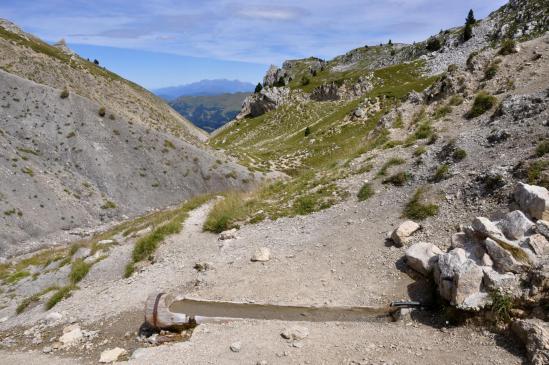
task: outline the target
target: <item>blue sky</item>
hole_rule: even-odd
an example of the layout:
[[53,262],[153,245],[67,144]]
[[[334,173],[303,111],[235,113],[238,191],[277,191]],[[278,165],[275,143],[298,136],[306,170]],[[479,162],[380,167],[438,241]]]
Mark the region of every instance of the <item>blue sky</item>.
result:
[[259,81],[269,64],[280,65],[284,60],[312,56],[328,59],[354,48],[388,41],[409,43],[422,40],[440,30],[462,24],[469,8],[473,8],[478,19],[505,4],[506,0],[462,0],[458,1],[430,0],[294,0],[269,1],[259,0],[63,0],[0,0],[0,17],[14,21],[25,30],[51,42],[65,38],[69,45],[84,57],[97,58],[108,68],[146,87],[153,88],[187,83],[203,79],[224,78],[255,82]]

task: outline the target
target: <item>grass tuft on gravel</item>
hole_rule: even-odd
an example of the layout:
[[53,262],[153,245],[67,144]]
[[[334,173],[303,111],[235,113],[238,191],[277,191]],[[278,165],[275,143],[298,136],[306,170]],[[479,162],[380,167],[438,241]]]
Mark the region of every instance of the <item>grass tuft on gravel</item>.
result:
[[133,249],[131,262],[126,265],[125,272],[125,277],[129,277],[134,271],[134,264],[147,259],[154,254],[160,243],[166,239],[169,236],[180,232],[184,221],[186,220],[190,211],[197,208],[206,202],[211,198],[210,195],[201,195],[190,200],[182,204],[176,211],[176,213],[169,221],[160,223],[160,225],[153,229],[152,232],[138,239]]
[[75,284],[81,281],[88,273],[92,265],[92,264],[87,263],[82,259],[77,259],[79,260],[75,260],[72,264],[71,270],[69,274],[69,278],[72,284]]
[[235,222],[245,218],[250,212],[249,204],[246,204],[246,199],[244,193],[234,192],[230,192],[225,195],[224,199],[217,201],[213,208],[209,213],[207,218],[203,226],[203,230],[218,233],[235,227],[236,226]]
[[401,158],[394,157],[387,161],[381,168],[377,174],[378,177],[382,176],[386,176],[388,169],[393,166],[400,165],[405,163],[405,160]]
[[357,197],[359,201],[364,201],[370,198],[371,197],[375,194],[372,184],[368,183],[365,183],[358,192]]
[[437,215],[439,208],[437,204],[427,203],[423,202],[424,196],[426,189],[423,187],[419,187],[416,191],[413,196],[410,200],[406,205],[404,209],[403,215],[408,218],[418,220],[423,220],[429,217]]
[[543,157],[544,155],[549,153],[549,140],[545,141],[543,141],[538,144],[536,148],[536,155],[539,157]]
[[51,291],[60,289],[56,286],[51,286],[39,292],[34,294],[31,296],[26,298],[18,305],[16,309],[16,313],[19,314],[25,311],[31,304],[39,301],[42,296]]
[[493,96],[484,91],[480,91],[476,96],[474,100],[473,105],[470,111],[466,115],[467,119],[472,119],[477,117],[485,113],[494,107],[496,103],[497,99]]
[[404,171],[400,171],[383,180],[383,184],[391,184],[395,186],[404,186],[410,179],[411,181],[412,175],[409,173]]
[[62,287],[57,290],[50,298],[45,304],[46,311],[52,308],[62,300],[69,297],[71,293],[72,290],[76,288],[76,287],[72,285],[67,285],[69,286]]

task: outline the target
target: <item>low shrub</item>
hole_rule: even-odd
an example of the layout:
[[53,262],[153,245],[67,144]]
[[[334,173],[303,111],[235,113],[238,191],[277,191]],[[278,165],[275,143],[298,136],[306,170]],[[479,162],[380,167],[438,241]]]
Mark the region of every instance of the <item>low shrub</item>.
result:
[[100,107],[99,111],[98,109],[98,114],[100,117],[104,117],[106,114],[106,109],[104,107]]
[[460,148],[458,148],[453,152],[452,156],[455,161],[461,161],[466,158],[467,154],[468,153],[464,150]]
[[67,88],[64,88],[60,94],[60,98],[63,99],[67,98],[68,96],[69,98],[69,92]]
[[498,66],[496,63],[492,63],[485,69],[484,76],[484,80],[489,80],[493,79],[496,75],[499,67]]
[[474,65],[473,64],[474,59],[479,55],[478,51],[475,51],[470,53],[466,61],[466,65],[469,70],[472,70]]
[[466,117],[470,119],[475,118],[483,114],[491,109],[495,106],[497,99],[493,96],[489,94],[484,91],[480,91],[476,96],[473,103],[471,110],[467,113]]
[[437,51],[441,49],[442,45],[439,39],[435,37],[431,37],[427,42],[426,49],[431,52],[433,52]]
[[498,54],[503,55],[507,55],[511,54],[516,53],[516,41],[515,41],[511,39],[507,39],[502,42],[502,43],[501,47],[498,53]]

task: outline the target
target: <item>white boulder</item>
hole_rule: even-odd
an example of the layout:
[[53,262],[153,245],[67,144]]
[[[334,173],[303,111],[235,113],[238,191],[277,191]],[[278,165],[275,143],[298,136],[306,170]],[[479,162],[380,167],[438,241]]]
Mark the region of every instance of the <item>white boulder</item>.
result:
[[237,238],[236,234],[238,229],[234,228],[233,229],[227,230],[220,233],[218,239],[221,240],[226,240],[235,239]]
[[106,350],[101,353],[99,362],[102,363],[111,363],[115,362],[121,357],[127,354],[126,350],[122,348],[117,347],[109,350]]
[[286,339],[293,340],[297,340],[297,341],[305,339],[309,334],[309,329],[305,327],[301,326],[291,326],[293,327],[286,328],[281,334],[282,337]]
[[265,262],[270,260],[270,256],[271,254],[269,249],[265,247],[260,247],[262,248],[257,249],[251,259],[251,261],[258,262]]
[[544,187],[519,183],[516,187],[514,193],[514,198],[521,210],[536,219],[549,220],[549,191]]
[[436,246],[430,243],[421,242],[413,245],[409,247],[406,251],[405,255],[407,264],[413,269],[418,272],[424,275],[427,275],[431,273],[439,255],[444,253]]
[[59,340],[63,345],[68,347],[76,344],[82,341],[83,337],[83,334],[79,325],[75,324],[77,325],[72,325],[68,326],[63,329],[64,334],[59,338]]
[[408,220],[399,225],[399,227],[394,230],[391,235],[391,238],[398,247],[402,247],[406,243],[408,242],[413,233],[420,229],[420,225],[415,222]]

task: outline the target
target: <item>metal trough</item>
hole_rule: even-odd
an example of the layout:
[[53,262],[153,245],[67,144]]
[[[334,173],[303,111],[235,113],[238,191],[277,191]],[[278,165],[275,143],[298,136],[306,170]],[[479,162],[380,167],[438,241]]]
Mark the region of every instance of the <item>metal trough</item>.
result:
[[175,296],[169,294],[161,293],[149,296],[146,301],[145,308],[145,321],[153,327],[163,329],[192,327],[202,323],[215,322],[223,322],[247,319],[324,322],[331,321],[350,322],[373,321],[384,321],[401,307],[420,306],[418,302],[395,302],[388,306],[381,307],[361,306],[320,306],[280,305],[234,302],[216,301],[193,298],[185,295]]

